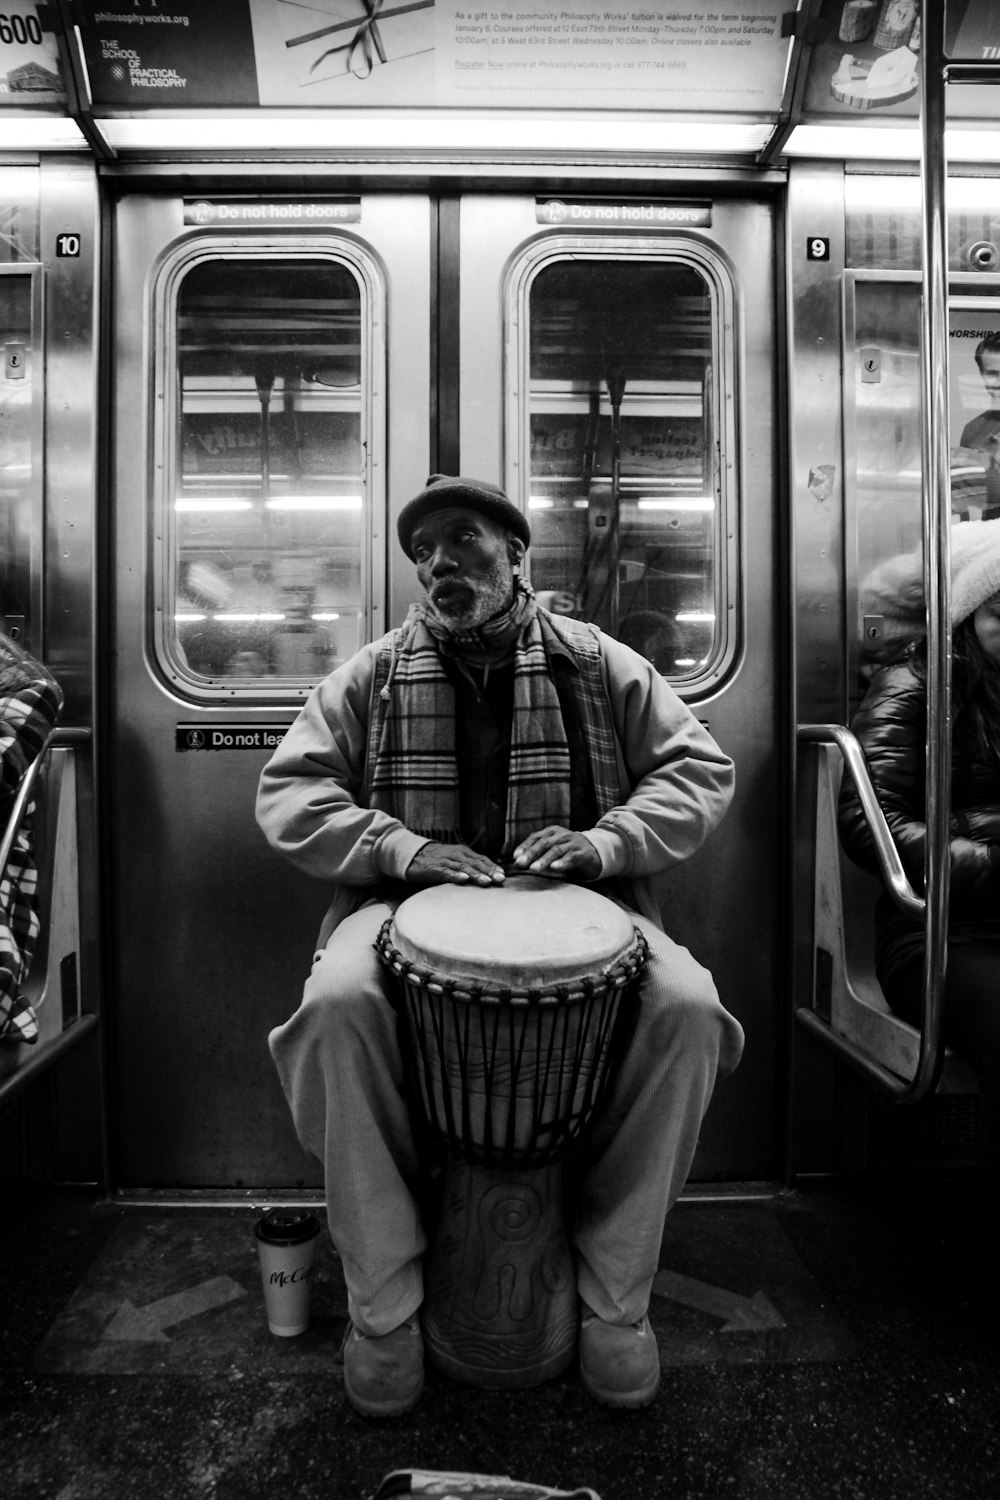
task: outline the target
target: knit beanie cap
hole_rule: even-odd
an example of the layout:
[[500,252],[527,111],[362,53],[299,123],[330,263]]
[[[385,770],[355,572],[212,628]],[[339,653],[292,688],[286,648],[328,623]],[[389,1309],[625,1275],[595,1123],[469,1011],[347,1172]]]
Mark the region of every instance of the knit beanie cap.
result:
[[[962,522],[952,526],[950,534],[951,566],[951,621],[953,629],[1000,593],[1000,518],[995,520]],[[925,633],[926,625],[923,580],[923,552],[918,550],[891,558],[873,571],[862,585],[862,613],[885,616],[888,636],[914,638]]]
[[519,538],[526,548],[531,544],[530,527],[524,514],[511,503],[501,489],[484,481],[436,474],[430,476],[424,489],[404,506],[398,518],[397,529],[400,545],[407,556],[414,561],[411,545],[412,531],[424,516],[435,511],[450,508],[466,508],[479,512]]
[[951,530],[952,574],[951,608],[952,624],[956,626],[1000,593],[1000,519],[985,521],[972,521],[958,524]]

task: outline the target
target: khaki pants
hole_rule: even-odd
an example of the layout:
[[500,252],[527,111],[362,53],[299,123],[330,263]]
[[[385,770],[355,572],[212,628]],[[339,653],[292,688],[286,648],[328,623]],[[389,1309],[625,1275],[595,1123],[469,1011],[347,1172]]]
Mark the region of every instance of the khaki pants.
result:
[[[403,1068],[382,968],[372,945],[392,906],[376,900],[342,921],[315,961],[298,1011],[270,1034],[269,1043],[302,1145],[324,1163],[329,1228],[343,1264],[351,1317],[361,1330],[375,1336],[389,1332],[418,1308],[423,1297],[422,1258],[427,1246],[417,1201],[419,1168],[403,1086]],[[584,1302],[609,1323],[634,1324],[647,1310],[652,1280],[657,1270],[665,1217],[685,1184],[715,1082],[737,1067],[743,1048],[743,1029],[720,1003],[711,975],[686,951],[640,915],[628,913],[649,943],[649,960],[641,982],[638,1026],[610,1095],[592,1129],[570,1237],[576,1257],[578,1289]]]

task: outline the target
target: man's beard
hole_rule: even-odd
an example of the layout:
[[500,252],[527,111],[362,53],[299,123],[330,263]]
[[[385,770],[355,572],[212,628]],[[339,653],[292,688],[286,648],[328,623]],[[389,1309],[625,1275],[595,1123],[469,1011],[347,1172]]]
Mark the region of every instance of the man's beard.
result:
[[483,575],[474,580],[448,578],[435,584],[429,594],[429,602],[436,616],[450,631],[463,632],[477,628],[510,606],[513,591],[511,570],[498,561]]

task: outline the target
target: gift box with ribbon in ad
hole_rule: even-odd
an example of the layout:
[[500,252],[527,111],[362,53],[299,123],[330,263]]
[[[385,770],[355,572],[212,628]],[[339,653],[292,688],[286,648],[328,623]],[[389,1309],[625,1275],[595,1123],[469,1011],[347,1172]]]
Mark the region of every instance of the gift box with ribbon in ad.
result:
[[434,0],[311,0],[304,4],[296,0],[276,0],[285,44],[300,88],[341,77],[365,80],[383,65],[433,51],[435,43]]

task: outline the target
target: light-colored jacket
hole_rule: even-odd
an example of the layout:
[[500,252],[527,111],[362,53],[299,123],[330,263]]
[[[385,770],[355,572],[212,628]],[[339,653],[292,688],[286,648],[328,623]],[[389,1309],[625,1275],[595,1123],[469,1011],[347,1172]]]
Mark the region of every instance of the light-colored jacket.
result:
[[[269,843],[299,869],[334,886],[332,904],[323,927],[323,939],[385,879],[402,880],[414,855],[427,842],[392,816],[368,806],[366,758],[376,660],[388,637],[364,647],[316,687],[262,773],[257,796],[256,817]],[[627,903],[662,927],[664,923],[655,879],[694,853],[725,813],[733,794],[734,764],[650,663],[616,639],[598,632],[608,707],[618,751],[620,801],[586,831],[602,861],[600,880],[614,879]]]

